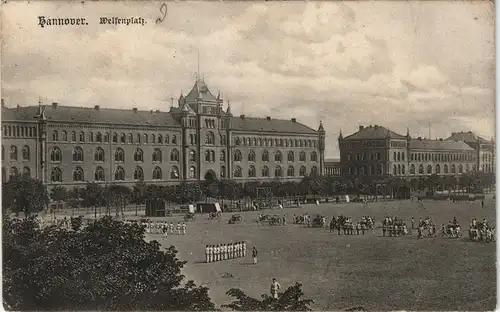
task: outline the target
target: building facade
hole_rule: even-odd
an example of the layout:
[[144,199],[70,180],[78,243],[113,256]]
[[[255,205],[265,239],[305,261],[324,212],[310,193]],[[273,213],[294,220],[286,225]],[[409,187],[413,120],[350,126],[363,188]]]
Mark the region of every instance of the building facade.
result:
[[306,175],[323,172],[324,162],[325,132],[321,124],[317,131],[300,123],[294,118],[288,120],[242,116],[234,117],[228,102],[227,110],[223,110],[223,101],[211,93],[203,80],[198,79],[191,90],[185,97],[182,93],[178,101],[178,107],[171,107],[168,112],[100,108],[99,104],[91,108],[63,106],[58,104],[8,108],[2,103],[2,178],[5,182],[10,176],[24,174],[41,180],[49,186],[82,187],[88,182],[133,184],[139,181],[158,184],[174,184],[183,181],[199,181],[221,179],[233,179],[237,181],[261,181],[269,179],[299,180]]
[[328,176],[333,176],[340,177],[341,175],[341,166],[340,159],[325,159],[325,169],[323,173],[323,175]]
[[[398,176],[407,177],[433,175],[457,175],[471,171],[483,171],[489,163],[481,160],[482,155],[489,155],[490,151],[494,150],[493,144],[486,149],[485,144],[475,147],[461,140],[456,136],[445,140],[441,139],[433,140],[422,138],[412,138],[408,131],[405,137],[379,125],[365,127],[360,126],[359,131],[344,138],[341,133],[338,138],[341,157],[340,162],[341,176]],[[485,156],[485,160],[490,159]]]

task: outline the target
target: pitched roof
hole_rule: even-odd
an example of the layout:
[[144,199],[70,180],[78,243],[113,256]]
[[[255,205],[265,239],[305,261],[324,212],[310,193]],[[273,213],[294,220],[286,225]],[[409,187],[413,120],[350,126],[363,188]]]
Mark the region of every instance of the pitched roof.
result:
[[375,139],[384,139],[388,138],[397,139],[405,139],[407,138],[390,130],[382,126],[377,125],[373,126],[360,127],[359,131],[344,138],[344,140],[352,140]]
[[[180,123],[168,112],[129,110],[124,109],[92,108],[76,107],[55,105],[47,105],[45,111],[45,115],[48,121],[75,122],[107,123],[137,125],[166,126],[180,127]],[[34,116],[38,113],[39,106],[25,106],[27,107],[9,108],[2,108],[2,120],[34,120]]]
[[317,134],[317,131],[309,127],[298,122],[292,120],[274,119],[247,117],[242,118],[241,116],[239,117],[231,117],[232,125],[232,129],[238,131],[251,131],[274,132],[286,133],[309,134]]
[[439,140],[417,139],[411,139],[409,142],[409,148],[412,149],[435,150],[447,150],[468,151],[475,151],[469,145],[462,141],[444,140]]
[[461,132],[455,133],[453,132],[451,136],[445,140],[462,141],[463,141],[467,143],[493,143],[477,135],[470,131],[467,132]]
[[186,102],[196,102],[199,98],[203,101],[212,101],[216,102],[217,98],[211,93],[203,79],[197,79],[193,87],[186,97],[185,98]]

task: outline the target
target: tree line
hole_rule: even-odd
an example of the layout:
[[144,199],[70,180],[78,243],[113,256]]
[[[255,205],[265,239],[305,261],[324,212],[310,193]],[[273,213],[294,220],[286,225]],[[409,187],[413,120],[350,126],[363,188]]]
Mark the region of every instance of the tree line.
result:
[[210,182],[184,182],[177,185],[163,186],[138,182],[131,188],[121,184],[114,184],[104,185],[91,182],[87,183],[85,188],[75,188],[68,190],[62,186],[56,186],[48,190],[41,182],[28,177],[17,177],[2,185],[4,195],[2,198],[4,210],[8,208],[11,212],[29,214],[42,211],[46,208],[50,200],[57,203],[64,203],[69,208],[94,208],[94,215],[101,214],[103,209],[105,214],[111,215],[113,210],[117,215],[124,210],[127,205],[135,204],[137,208],[144,204],[147,199],[161,199],[168,203],[177,204],[195,203],[210,197],[222,200],[261,199],[272,198],[279,199],[308,196],[317,197],[349,195],[362,196],[381,196],[395,198],[408,198],[411,190],[443,191],[465,189],[470,192],[479,192],[494,185],[495,177],[493,173],[471,172],[456,176],[442,176],[434,175],[410,178],[392,176],[388,176],[381,179],[368,176],[350,177],[316,176],[305,176],[300,182],[288,181],[279,178],[266,182],[252,181],[244,183],[239,183],[233,180],[218,180]]

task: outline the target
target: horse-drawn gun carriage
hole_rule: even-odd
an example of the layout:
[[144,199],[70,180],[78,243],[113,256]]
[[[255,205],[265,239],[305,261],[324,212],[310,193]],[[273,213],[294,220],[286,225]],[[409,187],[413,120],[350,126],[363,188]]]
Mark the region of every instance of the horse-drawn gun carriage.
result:
[[184,221],[191,221],[195,220],[195,213],[189,212],[187,212],[184,217]]
[[476,241],[493,242],[496,240],[495,237],[495,228],[490,226],[486,221],[487,220],[482,220],[484,221],[479,223],[474,219],[473,219],[470,225],[469,234],[469,239],[472,241]]
[[313,218],[311,222],[311,226],[314,228],[322,228],[326,226],[326,219],[324,216],[320,216],[319,214]]
[[216,219],[220,219],[221,217],[221,212],[217,211],[218,212],[210,212],[209,215],[209,220]]
[[460,225],[457,223],[451,223],[451,222],[445,227],[443,227],[443,234],[445,237],[454,238],[458,238],[462,236],[461,231]]
[[243,219],[241,215],[237,214],[234,215],[233,214],[229,220],[228,219],[228,224],[237,224],[241,223]]

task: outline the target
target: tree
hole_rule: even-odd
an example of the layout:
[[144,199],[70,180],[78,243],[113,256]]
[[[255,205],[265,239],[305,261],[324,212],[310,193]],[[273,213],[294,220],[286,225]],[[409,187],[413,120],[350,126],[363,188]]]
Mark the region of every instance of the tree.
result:
[[147,186],[143,181],[139,181],[134,185],[131,196],[132,197],[132,201],[136,204],[136,209],[135,214],[137,217],[138,213],[138,209],[140,205],[144,203],[145,199],[146,199],[145,194]]
[[160,249],[160,244],[155,241],[149,242],[145,241],[144,228],[136,224],[128,225],[105,216],[84,228],[78,228],[78,222],[75,222],[75,229],[70,230],[55,226],[39,229],[38,222],[34,217],[21,220],[6,220],[3,229],[3,282],[4,287],[3,298],[13,310],[176,310],[214,310],[215,307],[208,295],[208,288],[198,287],[191,281],[185,282],[181,270],[185,263],[177,258],[177,252],[173,246],[164,251]]
[[239,289],[230,289],[227,293],[227,295],[235,299],[232,303],[221,306],[224,308],[229,308],[235,311],[311,311],[310,305],[314,302],[310,299],[302,299],[303,295],[300,282],[295,284],[295,285],[288,288],[282,293],[278,293],[278,300],[266,294],[261,295],[262,300],[260,300],[247,296],[244,292]]
[[2,201],[3,209],[7,210],[8,209],[18,215],[18,213],[23,212],[26,218],[32,214],[43,211],[47,206],[49,202],[49,195],[46,186],[41,181],[25,176],[18,176],[12,178],[10,181],[2,186]]
[[85,206],[94,208],[94,216],[96,219],[97,215],[97,207],[102,207],[102,206],[104,202],[104,190],[102,186],[94,182],[88,182],[86,188],[83,193],[84,197],[83,196]]

